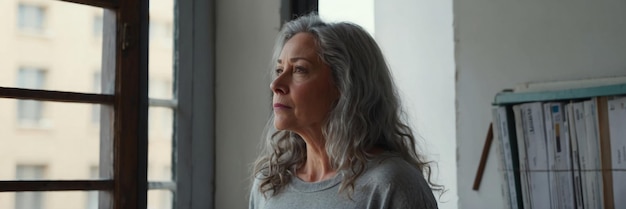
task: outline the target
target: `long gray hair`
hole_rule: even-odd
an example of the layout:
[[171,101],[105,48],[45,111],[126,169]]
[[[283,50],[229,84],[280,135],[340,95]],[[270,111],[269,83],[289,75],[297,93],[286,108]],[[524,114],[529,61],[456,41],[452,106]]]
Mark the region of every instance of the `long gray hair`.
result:
[[[316,15],[307,15],[287,23],[283,27],[274,47],[273,61],[277,60],[285,43],[297,33],[309,33],[315,37],[319,56],[324,63],[330,66],[334,83],[339,91],[340,96],[322,129],[322,133],[326,140],[325,147],[333,168],[344,174],[340,191],[348,190],[350,195],[354,190],[354,184],[357,178],[363,174],[366,162],[374,156],[367,151],[377,147],[389,152],[397,154],[413,165],[426,175],[432,190],[441,190],[442,186],[432,183],[430,166],[418,152],[415,147],[415,136],[405,120],[398,94],[382,52],[372,37],[360,26],[348,22],[332,23],[325,23]],[[294,132],[283,130],[276,130],[273,125],[274,115],[272,114],[266,126],[266,142],[262,153],[255,163],[254,172],[255,176],[260,179],[259,190],[262,194],[272,196],[280,192],[295,176],[295,169],[304,164],[306,160],[306,145],[302,138]]]

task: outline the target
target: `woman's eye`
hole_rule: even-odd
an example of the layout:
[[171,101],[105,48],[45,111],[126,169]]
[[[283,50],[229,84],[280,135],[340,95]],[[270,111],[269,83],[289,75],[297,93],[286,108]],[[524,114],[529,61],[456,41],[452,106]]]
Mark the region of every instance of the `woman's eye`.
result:
[[283,71],[283,69],[279,69],[281,68],[275,70],[276,75],[280,75]]
[[304,73],[308,72],[306,70],[306,68],[298,66],[294,68],[294,72],[299,73]]

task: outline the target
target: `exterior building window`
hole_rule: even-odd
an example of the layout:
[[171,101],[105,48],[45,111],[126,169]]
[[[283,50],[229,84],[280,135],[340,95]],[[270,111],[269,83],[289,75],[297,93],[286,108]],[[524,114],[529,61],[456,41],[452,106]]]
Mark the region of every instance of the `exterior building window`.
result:
[[44,7],[40,6],[25,4],[20,3],[18,10],[18,27],[23,31],[40,33],[44,32],[44,28],[45,16],[46,16]]
[[[151,107],[149,110],[149,134],[155,136],[157,135],[164,139],[171,139],[172,135],[173,127],[173,113],[172,109],[159,107]],[[149,97],[156,99],[167,99],[172,98],[172,85],[171,81],[163,79],[149,79]]]
[[[43,192],[18,192],[15,196],[15,209],[42,209],[44,204],[43,203]],[[45,167],[40,165],[18,165],[16,169],[16,180],[36,180],[43,179]]]
[[173,24],[155,20],[150,20],[149,29],[149,38],[151,39],[160,40],[161,42],[171,44],[173,39],[173,30],[172,25]]
[[[0,84],[0,101],[10,115],[4,125],[13,127],[7,137],[28,150],[17,149],[7,158],[12,166],[42,159],[54,166],[22,167],[8,173],[0,173],[0,197],[7,193],[9,201],[0,200],[0,208],[36,209],[69,208],[103,209],[146,208],[162,209],[183,208],[190,205],[214,207],[214,186],[197,187],[214,181],[213,121],[214,117],[213,97],[214,75],[212,59],[195,59],[201,56],[214,56],[213,42],[214,26],[205,22],[214,20],[213,0],[172,1],[136,0],[113,1],[91,0],[49,1],[38,0],[17,0],[0,16],[11,21],[1,27],[17,31],[6,40],[14,44],[12,54],[0,63],[0,69],[8,67],[10,77]],[[46,147],[51,143],[76,158],[80,158],[80,162],[55,164],[69,159],[50,152],[42,152],[27,147]],[[147,172],[148,165],[164,169],[165,176]],[[150,28],[150,21],[149,17],[159,17],[157,25]],[[149,141],[148,127],[155,129],[154,140]],[[194,47],[197,42],[210,43],[211,47]],[[87,178],[88,168],[94,176],[99,173],[99,178]],[[148,79],[153,76],[158,80],[148,87]],[[206,178],[194,178],[206,173],[210,175]],[[145,44],[149,36],[156,38]],[[23,179],[38,179],[27,183]],[[195,152],[199,148],[207,151]],[[22,176],[12,180],[14,175]]]
[[[93,73],[93,78],[92,84],[93,82],[93,87],[92,87],[95,93],[101,93],[101,73],[98,71],[97,71]],[[94,124],[99,124],[100,122],[100,105],[94,104],[93,106],[92,104],[91,117],[91,122]]]
[[[86,209],[98,209],[98,191],[89,191],[87,195],[87,202]],[[89,169],[90,178],[93,179],[99,179],[99,170],[98,166],[91,166]]]
[[[18,120],[20,124],[26,125],[41,125],[43,112],[43,106],[42,102],[38,101],[28,100],[18,100]],[[44,85],[45,79],[45,74],[44,70],[36,68],[20,68],[18,75],[18,87],[22,88],[33,89],[42,89]]]
[[93,25],[92,30],[94,38],[95,37],[102,37],[103,29],[103,16],[101,15],[95,15],[93,18]]

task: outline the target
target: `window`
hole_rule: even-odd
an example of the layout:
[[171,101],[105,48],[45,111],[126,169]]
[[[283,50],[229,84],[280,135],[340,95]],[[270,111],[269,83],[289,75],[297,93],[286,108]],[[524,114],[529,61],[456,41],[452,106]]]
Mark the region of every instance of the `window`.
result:
[[94,37],[100,37],[102,36],[103,28],[103,18],[101,14],[98,14],[93,16],[92,31]]
[[32,5],[20,3],[18,7],[18,26],[22,31],[35,32],[40,33],[44,31],[45,9],[41,6]]
[[171,41],[173,33],[172,27],[171,23],[167,23],[163,21],[151,20],[150,25],[150,38],[166,39]]
[[[172,109],[175,107],[162,107],[157,106],[153,107],[150,107],[149,112],[149,130],[148,128],[150,139],[172,140],[173,118],[173,113]],[[149,90],[149,97],[153,99],[157,99],[163,101],[167,101],[172,99],[172,87],[171,82],[165,79],[160,79],[154,78],[150,79]],[[156,66],[151,66],[150,71],[156,73],[160,71],[168,71]]]
[[[0,86],[0,112],[14,112],[21,121],[40,121],[49,118],[56,123],[47,131],[16,129],[4,129],[0,134],[0,141],[0,146],[22,151],[2,154],[8,164],[44,160],[50,162],[44,179],[27,178],[23,180],[0,172],[0,192],[15,192],[17,204],[25,208],[82,208],[97,205],[98,209],[146,208],[147,184],[146,170],[147,158],[147,114],[148,110],[147,79],[147,63],[139,61],[147,59],[147,45],[140,40],[147,40],[147,12],[140,9],[147,8],[147,2],[140,0],[110,1],[106,0],[80,0],[64,1],[40,1],[36,4],[17,3],[6,12],[0,13],[0,18],[11,19],[7,14],[16,14],[19,31],[41,31],[54,28],[54,35],[44,41],[18,36],[2,36],[9,39],[11,56],[6,56],[0,64],[0,69],[10,69],[23,63],[29,64],[17,70],[4,73],[11,77],[12,82],[1,81]],[[102,14],[101,38],[95,40],[92,34],[97,32],[94,25],[94,14]],[[89,120],[94,114],[90,105],[100,106],[98,125],[89,124]],[[90,170],[92,165],[97,165],[98,178],[93,179]],[[37,173],[35,169],[18,169],[17,173]],[[14,27],[0,21],[0,29]],[[0,116],[0,124],[14,124]],[[77,201],[63,202],[62,198],[70,196]],[[56,150],[55,152],[41,151],[40,147]],[[46,70],[29,66],[50,66]],[[14,110],[6,111],[11,106],[17,106]],[[92,66],[98,66],[95,75]]]
[[[42,192],[20,192],[15,194],[15,209],[42,209],[44,198]],[[43,179],[45,167],[38,165],[18,165],[16,169],[16,179],[21,180],[34,180]]]
[[[30,70],[9,72],[10,82],[0,80],[0,112],[8,112],[6,103],[16,104],[23,100],[44,103],[46,108],[39,113],[41,119],[48,117],[55,120],[82,114],[74,124],[56,123],[54,128],[65,127],[65,132],[77,135],[84,132],[94,136],[97,140],[83,140],[87,137],[60,137],[59,140],[84,139],[55,143],[42,132],[59,134],[63,131],[44,131],[16,130],[23,135],[5,137],[6,132],[0,132],[0,138],[18,138],[17,142],[28,141],[17,146],[47,146],[61,144],[77,145],[75,150],[61,151],[82,163],[76,174],[57,175],[60,165],[51,163],[42,179],[17,180],[0,172],[0,193],[39,194],[42,207],[47,207],[46,202],[53,205],[54,192],[81,191],[74,199],[81,200],[75,208],[122,209],[170,208],[191,209],[213,207],[214,155],[213,128],[213,48],[214,26],[205,23],[214,21],[214,0],[170,1],[152,1],[149,5],[169,4],[171,14],[159,17],[164,22],[154,34],[160,34],[159,42],[169,41],[169,50],[161,44],[156,44],[157,52],[153,53],[149,41],[148,0],[77,0],[65,1],[51,0],[31,11],[28,5],[13,7],[20,16],[18,22],[20,28],[26,27],[26,16],[34,16],[40,31],[54,27],[54,36],[44,42],[34,39],[20,39],[12,42],[11,49],[20,60],[0,61],[0,68],[13,69],[19,62],[41,64],[51,68],[34,72]],[[154,128],[161,129],[163,140],[148,140],[149,114],[151,108],[158,109]],[[148,80],[154,76],[157,80],[152,95],[148,94],[150,88]],[[91,37],[100,27],[97,22],[101,22],[101,40]],[[22,77],[31,77],[12,87],[13,79]],[[98,123],[99,132],[84,126],[93,127],[88,118]],[[148,164],[154,164],[153,178],[148,171]],[[49,160],[44,156],[36,156],[26,160],[39,159]],[[100,112],[90,109],[88,105],[99,106]],[[90,70],[94,64],[99,67],[96,73]],[[179,10],[174,19],[174,2]],[[101,48],[94,47],[94,41],[100,41]],[[101,21],[92,15],[102,13]],[[55,44],[58,37],[67,42]],[[65,157],[62,164],[72,164]],[[0,21],[0,28],[15,27],[4,25]],[[165,154],[154,158],[151,154]],[[5,146],[7,142],[0,141],[0,146]],[[39,206],[25,205],[24,207],[35,208]],[[84,151],[95,147],[96,151]],[[74,21],[78,18],[85,21]]]
[[18,80],[18,87],[23,88],[36,89],[40,89],[44,87],[45,73],[43,69],[37,68],[27,67],[23,67],[19,69],[18,77],[17,82]]
[[[98,209],[98,192],[96,191],[89,191],[87,194],[86,209]],[[93,179],[98,179],[99,177],[99,170],[97,166],[91,166],[89,169],[89,174],[92,180]]]
[[[101,73],[98,71],[97,71],[93,73],[92,87],[94,91],[98,93],[101,92],[101,79],[102,81]],[[91,122],[94,124],[99,124],[100,122],[100,109],[99,105],[92,105],[91,114]]]
[[159,42],[157,44],[165,45],[166,46],[170,46],[172,45],[173,37],[173,28],[171,22],[162,20],[158,20],[154,19],[150,21],[150,31],[149,36],[151,41],[155,42]]
[[[39,126],[43,125],[42,120],[43,105],[41,101],[27,100],[18,100],[18,106],[17,104],[18,112],[18,120],[21,126]],[[45,74],[44,70],[37,68],[32,68],[24,67],[19,69],[17,81],[17,86],[22,88],[35,89],[39,89],[43,88],[45,80]]]
[[148,82],[150,82],[149,87],[149,97],[152,98],[165,99],[172,98],[172,87],[171,82],[165,79],[152,79]]

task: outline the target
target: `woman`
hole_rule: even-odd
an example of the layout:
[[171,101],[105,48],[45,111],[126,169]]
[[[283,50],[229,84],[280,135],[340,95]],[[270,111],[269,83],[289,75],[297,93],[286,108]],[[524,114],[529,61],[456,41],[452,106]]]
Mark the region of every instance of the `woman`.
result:
[[400,103],[387,65],[379,48],[371,36],[359,26],[349,23],[324,23],[316,14],[302,17],[285,24],[277,41],[273,58],[276,63],[270,87],[273,93],[273,113],[266,129],[268,134],[264,151],[255,164],[255,176],[250,199],[250,209],[318,208],[438,208],[432,192],[442,188],[424,179],[423,172],[430,178],[430,167],[416,151],[413,133],[401,116]]

